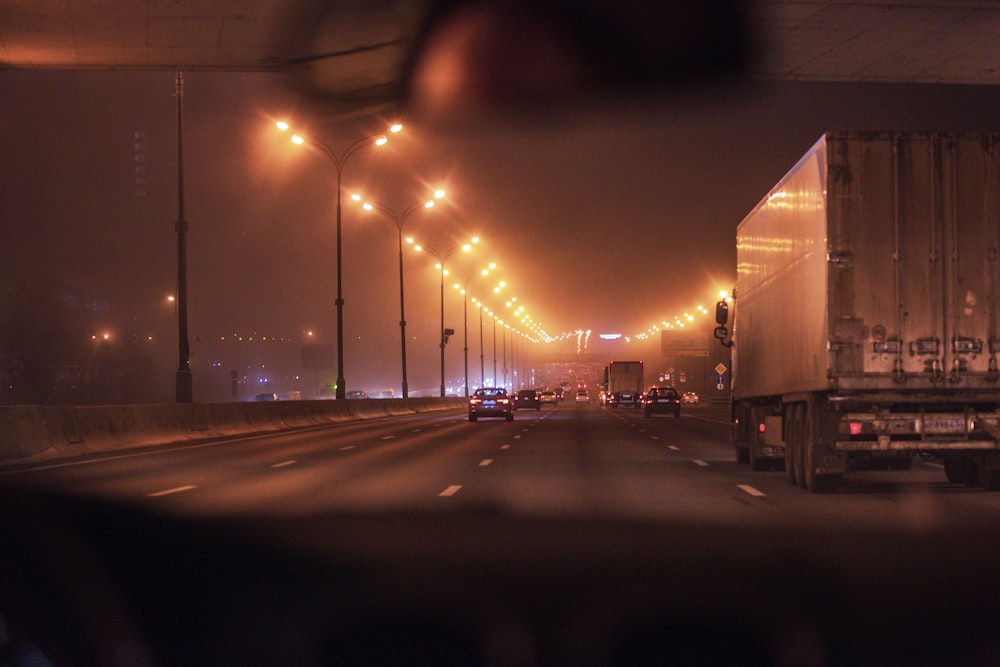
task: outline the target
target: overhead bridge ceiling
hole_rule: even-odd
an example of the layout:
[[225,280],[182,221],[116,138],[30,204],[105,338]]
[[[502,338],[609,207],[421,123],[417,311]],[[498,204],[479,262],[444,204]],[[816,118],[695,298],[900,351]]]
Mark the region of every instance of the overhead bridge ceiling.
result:
[[[301,38],[314,30],[318,17],[311,4],[290,0],[0,0],[0,67],[39,68],[277,71],[287,69],[294,61],[315,56]],[[763,76],[780,79],[985,84],[1000,84],[1000,3],[996,0],[758,0],[746,4],[759,42],[756,68]],[[393,40],[393,31],[414,27],[372,29],[372,17],[384,11],[399,14],[402,3],[389,0],[343,0],[326,4],[347,15],[349,25],[364,24],[360,33],[348,31],[335,37],[348,53],[354,46],[368,49],[367,39]],[[627,4],[604,2],[608,9],[630,11]],[[415,2],[406,12],[413,18],[423,3]],[[642,12],[643,1],[631,11]]]

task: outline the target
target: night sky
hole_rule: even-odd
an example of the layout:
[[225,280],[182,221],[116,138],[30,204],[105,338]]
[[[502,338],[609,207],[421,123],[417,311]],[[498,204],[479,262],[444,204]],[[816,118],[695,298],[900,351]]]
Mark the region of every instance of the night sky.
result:
[[[700,305],[711,306],[718,291],[732,286],[735,278],[735,229],[740,220],[826,129],[997,130],[1000,97],[993,88],[870,84],[771,83],[724,94],[629,104],[627,109],[588,105],[547,121],[470,123],[458,129],[411,122],[383,148],[358,151],[344,167],[344,281],[347,376],[365,387],[398,385],[399,321],[397,232],[391,221],[360,209],[345,197],[355,191],[398,211],[426,197],[433,186],[447,189],[448,201],[408,218],[404,232],[433,247],[448,248],[475,233],[483,239],[473,254],[450,260],[445,325],[462,331],[462,300],[450,284],[492,261],[500,268],[487,280],[471,277],[470,294],[484,294],[496,279],[507,280],[510,295],[552,336],[577,329],[632,335]],[[0,109],[2,254],[0,272],[4,296],[39,289],[39,309],[4,313],[5,328],[45,329],[48,293],[88,314],[79,324],[81,337],[126,331],[174,342],[174,308],[165,298],[176,291],[177,147],[174,72],[0,72]],[[338,151],[362,134],[380,132],[390,117],[332,124],[292,92],[276,74],[185,74],[184,177],[189,256],[190,330],[198,363],[212,354],[209,341],[235,335],[333,343],[335,328],[335,170],[323,154],[289,143],[273,126],[281,118],[320,137]],[[411,387],[437,386],[439,278],[431,259],[406,250],[405,269]],[[460,368],[461,342],[448,346],[449,364]],[[470,310],[470,335],[479,336],[475,309]]]

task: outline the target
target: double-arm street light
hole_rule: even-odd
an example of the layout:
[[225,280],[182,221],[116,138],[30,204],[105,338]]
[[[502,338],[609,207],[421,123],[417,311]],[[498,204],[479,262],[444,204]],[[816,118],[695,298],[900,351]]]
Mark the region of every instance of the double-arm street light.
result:
[[[294,133],[291,138],[292,142],[299,145],[307,143],[316,148],[330,159],[336,170],[337,182],[336,228],[337,247],[336,251],[337,261],[337,335],[338,375],[336,385],[336,399],[346,398],[346,384],[344,376],[343,329],[343,309],[344,303],[342,285],[342,213],[341,199],[343,169],[347,160],[359,150],[368,146],[381,146],[388,142],[386,135],[371,135],[359,138],[346,146],[339,155],[326,143],[315,137]],[[288,123],[279,120],[276,125],[279,130],[288,132],[291,128]],[[399,132],[403,127],[395,123],[388,129],[392,133]]]
[[[407,377],[405,317],[404,302],[403,246],[403,226],[409,215],[422,208],[427,209],[433,208],[436,199],[442,199],[446,194],[442,189],[434,192],[433,199],[415,203],[398,214],[388,207],[377,203],[363,202],[362,207],[366,210],[371,211],[375,210],[390,218],[397,228],[398,234],[399,268],[400,321],[402,378],[401,385],[403,399],[408,398],[408,384]],[[361,197],[357,195],[351,195],[354,200],[361,201]]]
[[[468,350],[468,284],[471,277],[466,277],[463,283],[455,283],[453,287],[463,295],[463,308],[464,374],[465,397],[469,398]],[[496,263],[491,262],[488,266],[483,268],[478,275],[487,276],[490,272],[496,268]],[[480,341],[482,350],[482,327],[481,308],[480,311]]]
[[446,395],[445,366],[445,348],[448,338],[453,332],[445,329],[444,324],[444,278],[447,274],[446,265],[447,260],[458,251],[470,252],[474,244],[479,243],[479,237],[473,237],[469,242],[444,250],[415,244],[415,250],[429,252],[439,263],[435,266],[440,272],[440,365],[441,376],[440,395],[443,399]]

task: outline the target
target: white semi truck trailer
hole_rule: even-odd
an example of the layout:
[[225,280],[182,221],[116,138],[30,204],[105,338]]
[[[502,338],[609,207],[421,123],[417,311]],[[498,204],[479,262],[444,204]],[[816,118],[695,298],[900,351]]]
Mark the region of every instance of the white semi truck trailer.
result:
[[1000,487],[1000,230],[1000,133],[833,132],[825,134],[737,226],[737,282],[732,303],[718,303],[716,336],[732,350],[733,443],[740,459],[757,469],[783,464],[789,481],[814,491],[834,491],[848,469],[876,464],[906,469],[916,454],[941,460],[948,480],[993,490]]

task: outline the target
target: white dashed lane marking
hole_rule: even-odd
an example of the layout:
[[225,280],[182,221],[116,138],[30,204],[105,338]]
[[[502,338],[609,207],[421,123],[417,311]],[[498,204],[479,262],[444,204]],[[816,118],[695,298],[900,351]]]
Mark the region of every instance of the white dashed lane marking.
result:
[[438,494],[441,497],[447,497],[454,496],[462,487],[462,485],[451,485]]

